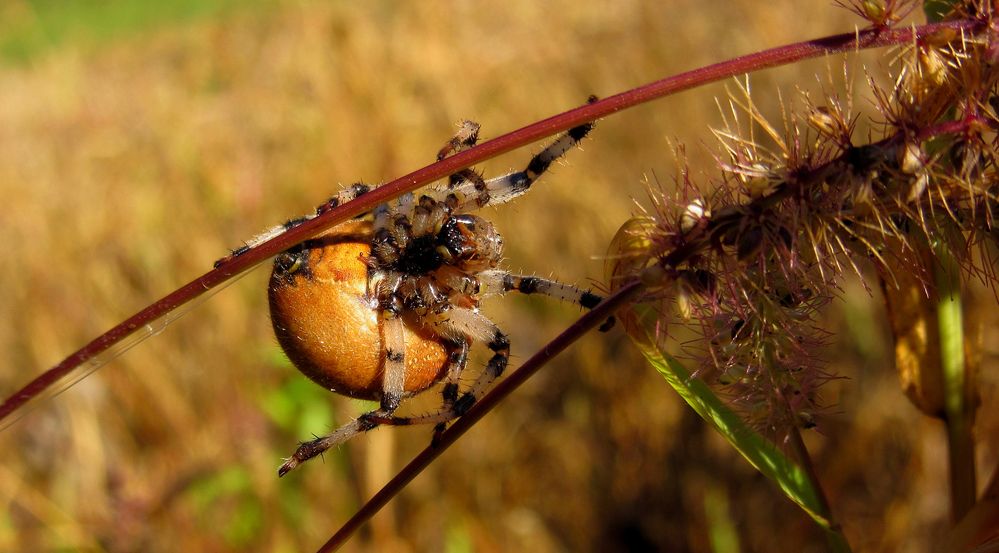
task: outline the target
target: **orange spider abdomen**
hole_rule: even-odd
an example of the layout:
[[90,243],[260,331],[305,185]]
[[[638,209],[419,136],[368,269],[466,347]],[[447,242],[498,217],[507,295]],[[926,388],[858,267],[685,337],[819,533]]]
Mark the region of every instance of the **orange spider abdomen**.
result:
[[[277,339],[288,357],[301,372],[323,387],[344,395],[366,399],[380,399],[383,385],[385,350],[379,314],[366,297],[367,266],[365,261],[370,254],[371,224],[365,221],[350,221],[277,257],[269,284],[269,299],[272,322]],[[435,335],[407,324],[404,328],[405,354],[405,393],[417,393],[431,386],[442,377],[448,361],[448,350]]]

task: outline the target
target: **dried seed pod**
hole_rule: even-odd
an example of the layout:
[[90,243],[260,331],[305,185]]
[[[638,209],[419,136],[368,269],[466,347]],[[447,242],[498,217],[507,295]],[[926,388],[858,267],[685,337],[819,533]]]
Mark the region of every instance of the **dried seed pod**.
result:
[[605,277],[610,286],[615,289],[631,278],[642,273],[655,259],[658,247],[653,237],[657,230],[657,225],[655,220],[649,217],[635,217],[625,222],[617,232],[612,240],[607,252],[607,259],[605,263]]
[[690,284],[693,290],[700,295],[709,295],[714,293],[716,287],[717,279],[713,273],[707,270],[701,269],[693,269],[684,272],[684,277]]
[[777,188],[777,183],[767,178],[756,178],[749,180],[746,184],[746,188],[749,196],[753,199],[758,199],[771,195]]
[[676,281],[676,303],[679,314],[685,320],[689,320],[692,315],[693,301],[698,297],[702,298],[713,293],[716,286],[716,277],[709,271],[701,269],[687,269],[679,272]]
[[805,430],[815,428],[817,424],[815,415],[811,411],[805,410],[799,410],[793,413],[798,427]]
[[852,202],[852,209],[856,215],[865,216],[871,213],[874,207],[873,198],[874,195],[872,186],[869,179],[855,178],[855,185],[852,190],[851,200]]
[[904,173],[909,175],[913,175],[921,171],[925,165],[924,161],[925,157],[920,144],[915,142],[907,142],[899,149],[898,156],[899,169]]
[[979,140],[969,139],[959,139],[953,143],[948,154],[952,165],[963,178],[977,180],[981,175],[981,169],[983,164],[984,154],[980,144]]
[[701,221],[709,219],[711,215],[710,211],[706,206],[702,199],[698,198],[689,203],[680,217],[680,221],[679,226],[682,233],[687,233],[694,229]]
[[678,280],[675,295],[675,299],[677,311],[680,317],[685,321],[689,321],[692,316],[692,292],[688,287]]
[[937,86],[944,84],[947,76],[947,62],[936,48],[925,47],[918,50],[917,58],[919,67],[919,75],[929,84]]
[[884,25],[888,18],[888,8],[886,2],[883,0],[862,0],[861,5],[864,16],[872,23],[878,26]]
[[923,194],[927,188],[929,183],[929,175],[925,170],[916,175],[911,184],[905,200],[910,203],[917,201]]
[[841,118],[836,115],[831,109],[825,106],[817,106],[810,110],[807,116],[808,124],[820,134],[828,138],[837,139],[842,137],[847,129],[845,129]]

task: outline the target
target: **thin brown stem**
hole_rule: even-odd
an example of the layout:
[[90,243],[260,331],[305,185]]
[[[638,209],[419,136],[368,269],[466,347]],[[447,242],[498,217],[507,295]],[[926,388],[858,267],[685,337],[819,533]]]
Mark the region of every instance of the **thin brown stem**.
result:
[[999,542],[999,466],[996,465],[981,496],[971,509],[943,538],[933,551],[940,552],[972,551],[985,544]]

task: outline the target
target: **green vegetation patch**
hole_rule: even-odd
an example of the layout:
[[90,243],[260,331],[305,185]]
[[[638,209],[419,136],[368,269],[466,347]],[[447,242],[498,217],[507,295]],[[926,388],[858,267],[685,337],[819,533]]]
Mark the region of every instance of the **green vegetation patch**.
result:
[[0,64],[17,64],[26,63],[44,52],[68,44],[90,46],[165,26],[187,23],[195,20],[227,14],[237,9],[273,4],[275,0],[172,0],[163,2],[143,0],[11,0],[0,4]]

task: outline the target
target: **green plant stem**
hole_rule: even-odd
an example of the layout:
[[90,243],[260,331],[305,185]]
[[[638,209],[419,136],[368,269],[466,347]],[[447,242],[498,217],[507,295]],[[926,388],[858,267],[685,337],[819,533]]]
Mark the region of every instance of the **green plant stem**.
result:
[[[796,461],[801,467],[815,493],[817,504],[820,512],[828,522],[827,532],[831,535],[838,534],[842,537],[841,530],[838,524],[832,515],[830,504],[822,486],[810,454],[805,444],[798,427],[792,424],[788,431],[788,443]],[[777,364],[775,357],[775,346],[764,343],[762,356],[772,375]],[[793,411],[785,395],[778,391],[782,408],[786,412],[786,416],[791,420],[795,419]],[[834,549],[839,552],[843,549]],[[775,385],[775,389],[781,389]]]
[[[788,443],[798,464],[803,470],[815,495],[819,511],[827,522],[827,526],[823,526],[831,551],[838,553],[845,553],[851,550],[840,525],[835,519],[828,499],[822,486],[810,454],[805,444],[798,427],[793,425],[788,430]],[[774,358],[775,352],[772,346],[765,346],[763,358],[770,367],[777,366]],[[782,407],[793,421],[793,411],[784,394],[780,393]]]
[[790,445],[795,452],[796,460],[803,469],[816,493],[822,512],[828,521],[828,526],[823,527],[831,550],[836,553],[846,553],[852,551],[839,523],[835,520],[829,503],[814,467],[809,453],[797,427],[792,427],[789,433]]
[[972,434],[974,407],[968,400],[968,378],[964,349],[963,314],[960,275],[960,267],[946,246],[938,245],[934,248],[937,261],[934,274],[938,297],[937,313],[940,344],[941,367],[943,374],[945,421],[947,428],[952,520],[961,520],[974,505],[976,500],[976,484],[974,442]]

